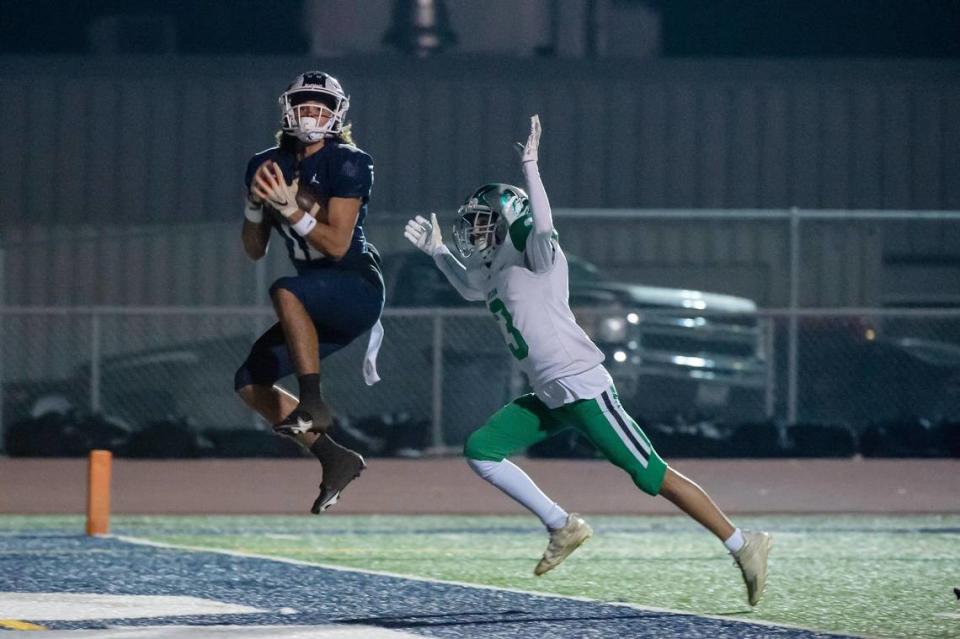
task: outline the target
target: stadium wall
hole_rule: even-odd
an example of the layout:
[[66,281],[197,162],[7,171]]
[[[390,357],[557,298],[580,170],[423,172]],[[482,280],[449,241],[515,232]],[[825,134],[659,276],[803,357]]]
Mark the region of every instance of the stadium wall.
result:
[[960,63],[954,61],[602,60],[524,60],[454,56],[415,61],[399,56],[344,57],[338,59],[146,57],[126,59],[4,56],[0,61],[0,134],[7,157],[22,158],[0,173],[3,227],[27,223],[190,222],[236,219],[243,167],[250,154],[270,145],[278,117],[276,97],[292,77],[306,68],[323,67],[339,75],[350,92],[357,140],[376,158],[375,208],[382,211],[451,210],[476,184],[519,177],[510,141],[523,138],[528,114],[539,111],[546,127],[541,166],[553,202],[557,207],[927,209],[960,209]]
[[[264,261],[255,264],[244,256],[239,238],[239,221],[176,224],[18,225],[5,229],[0,244],[0,260],[5,282],[0,288],[0,303],[18,305],[266,305],[266,285],[292,270],[284,248],[276,241]],[[596,264],[612,279],[650,285],[696,289],[745,296],[768,309],[790,305],[790,222],[783,211],[723,211],[712,219],[689,217],[691,211],[577,210],[557,210],[557,225],[566,251]],[[876,307],[914,296],[929,306],[960,299],[960,238],[955,219],[929,219],[854,219],[839,211],[833,220],[804,221],[799,230],[800,307]],[[374,210],[366,226],[367,235],[388,259],[392,253],[412,250],[400,232],[408,217]],[[452,213],[441,212],[443,223],[452,226]]]

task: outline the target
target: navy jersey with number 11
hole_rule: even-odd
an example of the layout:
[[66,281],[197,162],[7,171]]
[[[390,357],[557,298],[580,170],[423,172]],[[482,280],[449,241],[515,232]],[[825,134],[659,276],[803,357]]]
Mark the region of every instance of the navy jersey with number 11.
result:
[[327,263],[348,267],[363,259],[369,248],[363,232],[363,223],[367,214],[369,199],[373,181],[373,161],[368,154],[354,146],[329,140],[320,150],[298,162],[295,156],[274,147],[256,154],[248,163],[245,180],[248,190],[258,168],[268,160],[274,161],[281,169],[288,184],[295,178],[299,178],[298,202],[303,210],[309,211],[315,203],[325,210],[331,197],[362,199],[359,214],[348,251],[341,260],[335,262],[311,245],[294,231],[283,217],[269,205],[264,207],[265,219],[284,239],[291,259],[297,268],[317,266]]

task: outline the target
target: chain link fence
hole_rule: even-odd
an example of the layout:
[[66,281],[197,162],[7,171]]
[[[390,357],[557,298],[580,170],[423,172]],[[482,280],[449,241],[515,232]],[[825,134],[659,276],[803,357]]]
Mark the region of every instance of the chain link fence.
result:
[[[666,432],[694,424],[730,428],[763,423],[786,428],[798,424],[836,425],[860,434],[875,424],[960,422],[960,310],[922,311],[835,310],[767,311],[719,318],[700,313],[703,322],[682,326],[675,313],[647,311],[641,315],[616,308],[578,311],[578,316],[603,349],[625,406],[647,427]],[[233,375],[257,335],[273,321],[271,310],[262,308],[20,308],[2,310],[3,424],[7,453],[16,453],[18,439],[46,415],[104,416],[133,433],[157,423],[186,423],[198,431],[268,430],[233,393]],[[366,341],[363,337],[322,364],[324,390],[347,430],[362,438],[382,439],[389,430],[404,424],[403,449],[421,452],[454,452],[497,408],[528,389],[493,320],[484,309],[394,309],[384,315],[386,338],[377,364],[383,380],[372,388],[363,385],[361,367]],[[739,328],[737,344],[723,341],[722,324]],[[618,321],[628,330],[609,334]],[[288,378],[282,384],[295,391],[296,381]]]
[[[816,439],[820,450],[866,451],[863,441],[916,441],[892,454],[930,454],[935,450],[960,450],[960,380],[960,212],[914,211],[687,210],[639,211],[557,209],[554,218],[570,263],[570,294],[579,322],[603,351],[625,406],[670,454],[752,454],[719,442],[766,442],[766,453],[799,452],[792,442]],[[239,250],[236,224],[209,223],[158,228],[14,228],[0,249],[0,426],[8,455],[30,433],[35,451],[49,451],[67,425],[109,417],[116,440],[154,426],[159,434],[172,423],[190,432],[263,433],[257,445],[269,447],[270,430],[233,393],[233,376],[255,338],[276,320],[264,292],[273,279],[290,271],[286,256],[277,249],[251,267]],[[361,338],[322,365],[325,392],[341,419],[339,427],[372,453],[451,453],[499,407],[529,389],[487,310],[463,305],[429,259],[411,249],[400,234],[406,216],[378,215],[366,228],[383,253],[387,286],[386,337],[379,364],[383,382],[369,389],[362,383],[361,364],[366,340]],[[214,440],[204,450],[214,455],[218,446]]]

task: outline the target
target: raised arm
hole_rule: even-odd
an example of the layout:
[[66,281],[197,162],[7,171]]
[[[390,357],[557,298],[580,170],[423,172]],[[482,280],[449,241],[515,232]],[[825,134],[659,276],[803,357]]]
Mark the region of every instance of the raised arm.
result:
[[522,168],[525,178],[533,216],[533,231],[527,241],[525,251],[527,266],[536,273],[548,271],[554,263],[556,248],[551,208],[538,168],[538,151],[541,132],[541,127],[538,115],[532,115],[531,126],[527,142],[523,146],[521,158]]
[[435,213],[431,213],[431,220],[418,215],[413,219],[409,220],[404,231],[405,237],[420,250],[432,257],[436,265],[462,297],[469,301],[484,301],[484,293],[468,284],[466,269],[442,242],[442,237]]

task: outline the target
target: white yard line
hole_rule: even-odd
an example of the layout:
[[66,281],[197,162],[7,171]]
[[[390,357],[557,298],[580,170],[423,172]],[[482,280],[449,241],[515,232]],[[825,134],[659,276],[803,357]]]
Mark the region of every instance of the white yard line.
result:
[[403,632],[376,627],[357,625],[279,626],[188,626],[165,625],[148,627],[122,627],[93,630],[71,630],[45,631],[37,637],[44,639],[225,639],[231,638],[246,639],[424,639],[424,637]]
[[268,612],[262,609],[188,596],[125,595],[115,594],[44,592],[0,592],[0,618],[53,621],[72,621],[102,619],[122,619],[235,614],[252,614]]
[[492,586],[449,580],[445,580],[374,570],[354,568],[245,552],[196,546],[165,543],[147,539],[117,535],[108,535],[114,539],[133,544],[195,552],[210,552],[237,557],[252,558],[301,566],[317,567],[342,572],[367,574],[423,582],[486,590],[502,591],[533,596],[577,601],[622,607],[640,611],[673,614],[770,627],[793,629],[819,633],[830,636],[857,637],[861,639],[871,639],[870,636],[852,633],[837,633],[798,625],[778,623],[732,616],[706,614],[620,602],[611,602],[579,596],[563,595],[505,587]]

